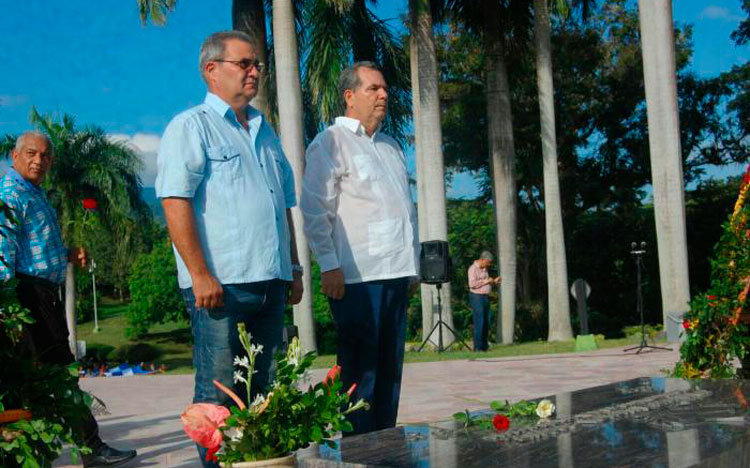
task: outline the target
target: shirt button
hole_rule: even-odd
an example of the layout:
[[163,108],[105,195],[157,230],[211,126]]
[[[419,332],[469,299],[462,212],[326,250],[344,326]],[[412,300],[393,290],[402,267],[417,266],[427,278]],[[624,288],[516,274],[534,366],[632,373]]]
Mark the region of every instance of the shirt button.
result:
[[274,190],[272,189],[269,190],[271,191],[269,192],[274,193]]
[[264,167],[262,163],[260,163],[260,166],[261,168]]
[[224,156],[225,161],[227,158],[227,156]]

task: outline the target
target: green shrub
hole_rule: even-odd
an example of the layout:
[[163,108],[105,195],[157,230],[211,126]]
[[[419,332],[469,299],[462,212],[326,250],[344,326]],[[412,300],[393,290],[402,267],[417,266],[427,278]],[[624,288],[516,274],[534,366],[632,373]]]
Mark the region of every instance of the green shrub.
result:
[[167,240],[155,243],[153,250],[146,254],[142,254],[135,260],[129,280],[129,287],[131,294],[131,302],[126,313],[129,326],[126,330],[127,337],[140,337],[147,333],[149,328],[155,324],[179,321],[186,319],[186,311],[178,289],[177,277],[175,261],[170,242]]
[[91,275],[86,271],[76,267],[75,272],[76,308],[76,317],[77,323],[81,323],[93,320],[94,312],[93,296]]
[[160,357],[161,352],[158,348],[146,343],[138,343],[134,344],[127,344],[123,345],[116,350],[114,354],[114,360],[121,363],[125,362],[133,364],[137,364],[143,362],[151,362]]
[[103,344],[91,344],[87,346],[85,358],[95,360],[102,362],[110,359],[115,348],[114,346]]

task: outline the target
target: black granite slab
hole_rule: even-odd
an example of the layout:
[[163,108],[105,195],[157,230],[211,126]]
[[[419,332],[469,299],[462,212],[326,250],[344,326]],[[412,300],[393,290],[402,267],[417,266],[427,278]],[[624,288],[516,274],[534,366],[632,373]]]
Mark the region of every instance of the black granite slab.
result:
[[750,381],[689,381],[661,378],[641,378],[550,397],[557,405],[557,413],[550,421],[512,422],[510,430],[501,433],[464,427],[453,421],[420,425],[409,425],[344,439],[335,448],[315,447],[298,453],[298,468],[573,468],[596,467],[619,468],[734,468],[750,466],[750,414],[743,405],[745,397],[750,402]]

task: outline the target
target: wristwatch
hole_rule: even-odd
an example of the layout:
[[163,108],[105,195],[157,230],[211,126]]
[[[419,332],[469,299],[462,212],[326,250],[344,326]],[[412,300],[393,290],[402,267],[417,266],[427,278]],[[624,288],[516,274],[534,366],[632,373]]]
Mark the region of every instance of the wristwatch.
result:
[[298,264],[291,264],[292,272],[293,277],[300,277],[304,274],[304,269],[302,265]]

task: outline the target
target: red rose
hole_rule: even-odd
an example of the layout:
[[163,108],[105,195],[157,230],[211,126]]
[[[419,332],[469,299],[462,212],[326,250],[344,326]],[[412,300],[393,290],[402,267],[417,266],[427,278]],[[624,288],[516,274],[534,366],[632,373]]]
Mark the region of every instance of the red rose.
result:
[[98,206],[97,200],[93,198],[83,198],[82,201],[83,208],[87,210],[96,210]]
[[708,300],[716,300],[717,298],[717,296],[713,295],[708,295],[706,296]]
[[684,319],[682,325],[685,330],[689,330],[691,326],[690,321],[686,319]]
[[500,414],[496,414],[493,419],[492,423],[496,431],[500,432],[508,430],[510,426],[510,421],[508,417],[504,415]]

